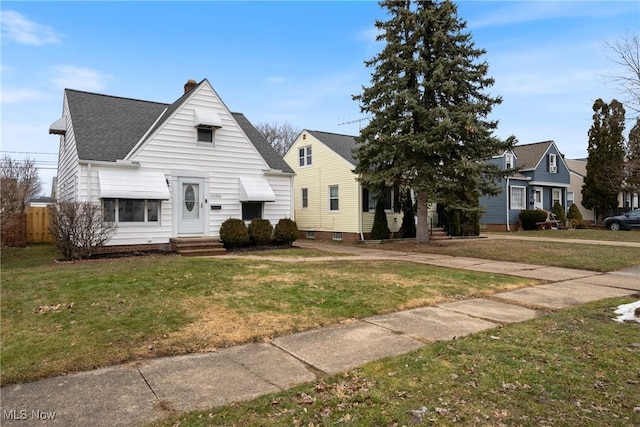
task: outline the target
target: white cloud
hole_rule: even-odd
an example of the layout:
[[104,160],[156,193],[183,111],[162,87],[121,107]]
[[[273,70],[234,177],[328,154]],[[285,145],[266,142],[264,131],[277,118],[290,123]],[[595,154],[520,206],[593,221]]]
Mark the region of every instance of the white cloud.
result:
[[31,101],[39,101],[48,98],[46,94],[37,90],[28,88],[22,89],[10,89],[2,88],[1,100],[3,104],[14,103],[26,102]]
[[34,46],[41,46],[45,44],[54,44],[61,43],[61,35],[56,32],[52,27],[36,23],[28,19],[23,15],[14,11],[1,11],[2,35],[4,39],[13,41],[22,44]]
[[51,79],[56,86],[60,89],[70,88],[91,91],[99,91],[104,89],[108,80],[112,77],[99,71],[93,69],[68,65],[59,65],[51,67],[55,75]]
[[602,17],[633,13],[637,13],[637,5],[634,1],[624,2],[590,1],[586,2],[568,1],[526,1],[510,2],[496,2],[497,7],[486,8],[487,13],[468,20],[468,28],[475,29],[485,27],[504,26],[536,21],[576,17]]

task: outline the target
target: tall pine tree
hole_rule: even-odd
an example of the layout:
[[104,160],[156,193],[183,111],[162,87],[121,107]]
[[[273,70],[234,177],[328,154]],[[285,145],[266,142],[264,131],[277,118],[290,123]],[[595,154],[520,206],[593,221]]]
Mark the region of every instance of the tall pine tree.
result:
[[627,189],[632,192],[640,193],[640,118],[637,118],[634,126],[631,130],[628,137],[627,148],[626,173],[625,172],[626,185]]
[[473,182],[474,197],[466,197],[464,202],[477,200],[480,194],[498,194],[493,179],[503,172],[483,161],[511,145],[511,141],[502,141],[492,135],[498,123],[488,119],[493,106],[501,102],[501,97],[493,97],[485,92],[495,83],[492,78],[487,77],[488,64],[480,59],[485,54],[484,50],[475,48],[469,33],[465,32],[466,23],[458,18],[456,5],[449,1],[397,1],[385,0],[380,3],[390,16],[390,20],[375,22],[380,34],[377,39],[386,42],[381,52],[365,64],[373,70],[370,85],[353,98],[360,102],[361,111],[371,117],[367,126],[361,130],[355,152],[358,163],[355,170],[365,185],[376,186],[393,183],[414,189],[417,201],[417,242],[428,242],[427,203],[439,200],[450,200],[461,188],[462,179]]
[[623,132],[625,125],[625,111],[622,104],[615,99],[609,104],[598,98],[593,105],[593,124],[589,131],[588,158],[586,168],[587,172],[582,189],[583,200],[582,205],[588,209],[595,209],[597,223],[602,223],[606,214],[616,209],[618,205],[618,194],[621,190],[624,178],[625,148]]

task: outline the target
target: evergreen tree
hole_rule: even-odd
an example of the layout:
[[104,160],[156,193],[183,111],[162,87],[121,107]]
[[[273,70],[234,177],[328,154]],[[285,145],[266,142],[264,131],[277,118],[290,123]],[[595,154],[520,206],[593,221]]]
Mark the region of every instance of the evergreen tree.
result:
[[621,103],[614,99],[609,105],[601,99],[597,99],[593,106],[594,112],[593,116],[594,122],[589,132],[588,158],[586,168],[587,172],[582,189],[583,200],[582,205],[588,209],[596,209],[596,222],[601,223],[607,213],[617,208],[618,204],[618,194],[621,190],[624,177],[625,148],[623,134],[624,128],[625,112]]
[[416,238],[415,212],[414,203],[412,198],[411,191],[408,187],[402,194],[401,203],[403,215],[402,222],[399,232],[401,238]]
[[631,130],[629,134],[627,146],[627,156],[625,176],[626,181],[625,183],[630,192],[640,192],[640,118],[637,118],[635,126]]
[[374,221],[371,233],[372,239],[377,240],[388,239],[390,232],[384,207],[384,201],[382,197],[378,197],[375,210]]
[[512,140],[502,141],[492,135],[498,122],[487,119],[493,107],[502,100],[485,93],[495,82],[487,76],[488,64],[480,59],[485,54],[484,50],[475,48],[469,33],[465,31],[466,23],[457,17],[457,7],[450,1],[397,1],[385,0],[380,3],[390,16],[389,21],[377,21],[375,25],[381,33],[377,39],[386,42],[381,52],[364,64],[373,69],[370,87],[364,87],[361,94],[353,97],[360,102],[361,111],[372,118],[361,131],[355,153],[358,163],[355,170],[365,185],[376,186],[394,183],[414,189],[417,200],[417,242],[428,241],[428,202],[452,197],[459,189],[461,178],[472,181],[479,194],[498,194],[495,178],[504,172],[483,160],[511,146]]

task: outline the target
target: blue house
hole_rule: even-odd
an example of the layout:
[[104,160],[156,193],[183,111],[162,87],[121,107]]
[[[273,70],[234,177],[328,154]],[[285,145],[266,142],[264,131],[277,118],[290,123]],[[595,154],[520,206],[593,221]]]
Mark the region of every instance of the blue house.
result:
[[554,141],[545,141],[536,143],[521,145],[495,156],[488,161],[497,165],[504,170],[515,168],[518,172],[501,180],[498,185],[503,189],[501,193],[494,197],[482,196],[479,204],[485,208],[485,212],[480,221],[482,226],[489,231],[510,231],[517,222],[521,211],[526,210],[541,209],[550,211],[557,201],[567,210],[567,192],[570,182],[570,171],[564,159]]

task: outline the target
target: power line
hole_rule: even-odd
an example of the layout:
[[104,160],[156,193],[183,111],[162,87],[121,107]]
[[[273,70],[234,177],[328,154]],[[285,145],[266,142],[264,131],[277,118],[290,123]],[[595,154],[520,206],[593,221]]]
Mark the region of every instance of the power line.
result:
[[47,155],[58,155],[58,153],[37,152],[35,152],[16,151],[0,150],[0,152],[4,153],[21,154],[28,154]]

